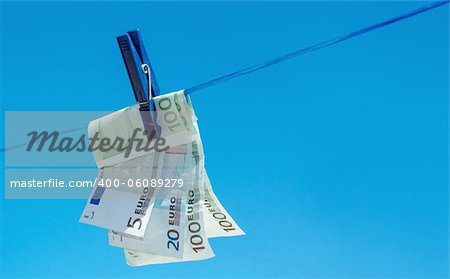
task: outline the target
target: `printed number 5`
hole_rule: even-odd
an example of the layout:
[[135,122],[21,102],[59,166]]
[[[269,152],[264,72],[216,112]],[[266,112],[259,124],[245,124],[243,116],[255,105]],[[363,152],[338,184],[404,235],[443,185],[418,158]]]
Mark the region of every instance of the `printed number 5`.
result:
[[133,217],[130,217],[128,222],[127,227],[135,228],[136,223],[140,224],[139,225],[139,227],[137,229],[139,230],[141,228],[142,224],[142,220],[139,218],[135,219],[131,224],[132,218]]

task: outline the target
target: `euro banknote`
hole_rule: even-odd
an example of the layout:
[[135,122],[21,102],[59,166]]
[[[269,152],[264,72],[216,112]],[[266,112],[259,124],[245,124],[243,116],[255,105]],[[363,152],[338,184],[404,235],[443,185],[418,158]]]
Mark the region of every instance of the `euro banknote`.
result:
[[202,204],[202,209],[204,212],[204,217],[206,232],[208,238],[219,237],[236,236],[245,235],[245,233],[238,225],[233,219],[223,206],[215,194],[208,176],[205,169],[204,171],[205,179],[205,183],[204,187],[205,191],[205,200]]
[[[205,169],[203,170],[205,185],[204,184],[205,195],[204,193],[205,199],[201,206],[203,211],[205,212],[204,217],[207,238],[245,235],[245,234],[222,205],[214,192],[209,178]],[[200,148],[203,150],[203,145],[201,139],[200,131],[190,99],[188,99],[188,105],[191,109],[193,117],[192,120],[193,125],[197,133],[197,142]]]
[[[109,245],[123,248],[127,264],[134,266],[186,261],[203,260],[215,256],[207,238],[217,237],[236,236],[245,234],[225,209],[214,192],[205,168],[204,151],[196,116],[190,99],[184,95],[183,91],[162,95],[155,98],[156,118],[167,148],[160,150],[137,150],[117,147],[114,143],[108,150],[93,150],[94,158],[99,169],[96,186],[90,195],[80,220],[84,223],[108,229]],[[124,139],[130,139],[139,142],[157,143],[158,138],[152,138],[145,134],[136,135],[136,129],[144,130],[142,114],[137,106],[132,106],[90,122],[88,131],[90,136],[95,135],[101,139],[118,137]],[[136,185],[141,180],[171,180],[182,181],[178,187],[156,187],[152,184]],[[111,186],[105,185],[105,181],[113,181]]]
[[[139,237],[143,237],[152,211],[156,196],[160,188],[154,187],[128,187],[127,183],[123,184],[120,181],[124,181],[125,176],[127,181],[136,181],[145,177],[150,177],[154,179],[162,179],[162,175],[161,161],[163,158],[160,153],[156,152],[113,166],[100,168],[95,187],[89,198],[81,216],[80,222],[105,228],[125,233]],[[119,181],[117,186],[106,187],[107,181]]]

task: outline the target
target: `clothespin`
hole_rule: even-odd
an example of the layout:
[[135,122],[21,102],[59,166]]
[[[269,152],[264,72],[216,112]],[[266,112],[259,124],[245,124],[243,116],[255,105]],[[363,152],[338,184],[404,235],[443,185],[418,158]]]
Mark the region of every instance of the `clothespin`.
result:
[[159,88],[144,46],[140,34],[138,30],[128,32],[124,35],[118,36],[117,39],[119,46],[127,71],[134,93],[136,101],[139,103],[139,109],[144,125],[145,131],[149,137],[153,130],[155,134],[159,139],[161,128],[157,125],[156,118],[156,112],[153,98],[160,95]]

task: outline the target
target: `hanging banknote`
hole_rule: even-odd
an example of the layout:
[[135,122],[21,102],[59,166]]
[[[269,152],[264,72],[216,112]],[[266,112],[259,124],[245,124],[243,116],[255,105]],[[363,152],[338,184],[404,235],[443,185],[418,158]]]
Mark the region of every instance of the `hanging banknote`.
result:
[[[136,129],[145,130],[138,107],[132,106],[93,121],[89,124],[89,137],[95,137],[99,140],[119,138],[124,140],[109,141],[110,148],[106,150],[100,148],[92,151],[99,169],[96,186],[88,200],[80,220],[84,223],[106,228],[110,245],[124,249],[126,261],[131,266],[209,259],[214,256],[208,237],[236,236],[245,234],[224,208],[213,191],[210,181],[206,173],[203,148],[196,117],[190,99],[185,96],[183,90],[154,98],[157,116],[156,120],[161,129],[161,138],[153,138],[144,133],[136,133]],[[176,181],[169,187],[158,187],[157,183],[143,184],[143,180],[158,181]],[[103,185],[105,180],[122,182],[112,187]],[[131,148],[134,142],[139,145],[154,146],[161,148]],[[133,187],[128,183],[122,184],[123,180],[130,181]],[[157,141],[164,138],[163,143]]]

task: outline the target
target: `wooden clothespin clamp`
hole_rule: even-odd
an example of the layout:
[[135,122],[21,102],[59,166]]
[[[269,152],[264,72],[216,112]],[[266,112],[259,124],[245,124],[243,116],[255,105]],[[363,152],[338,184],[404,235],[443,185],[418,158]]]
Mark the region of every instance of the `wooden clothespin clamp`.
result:
[[136,101],[139,103],[139,109],[143,122],[146,134],[150,137],[152,133],[158,138],[160,137],[161,129],[157,124],[156,119],[156,112],[153,98],[160,95],[160,91],[142,40],[138,30],[130,31],[123,35],[117,37],[118,43],[127,71],[134,93]]

